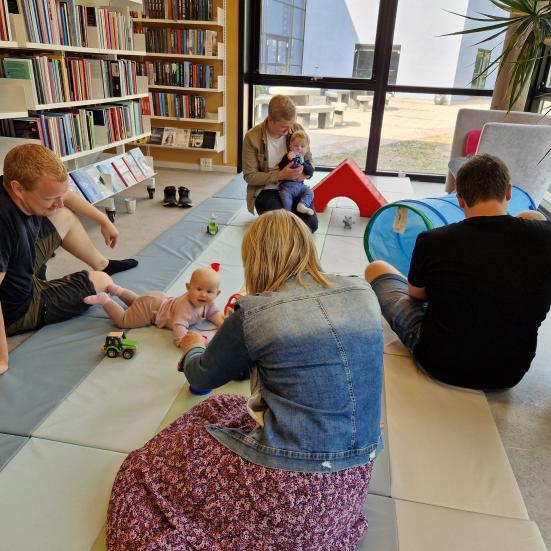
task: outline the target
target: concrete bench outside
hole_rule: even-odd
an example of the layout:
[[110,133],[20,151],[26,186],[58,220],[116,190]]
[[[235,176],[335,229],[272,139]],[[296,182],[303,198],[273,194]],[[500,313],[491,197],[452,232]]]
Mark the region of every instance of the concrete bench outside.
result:
[[311,123],[311,118],[312,114],[317,115],[318,124],[318,128],[329,128],[334,126],[334,119],[335,107],[332,105],[297,105],[296,108],[298,122],[305,128],[309,128]]
[[334,108],[334,123],[337,124],[343,124],[343,118],[344,112],[348,107],[347,103],[341,102],[330,102],[331,104]]
[[363,95],[360,95],[356,96],[355,100],[359,105],[360,110],[365,112],[369,110],[369,107],[371,103],[372,97],[372,96]]

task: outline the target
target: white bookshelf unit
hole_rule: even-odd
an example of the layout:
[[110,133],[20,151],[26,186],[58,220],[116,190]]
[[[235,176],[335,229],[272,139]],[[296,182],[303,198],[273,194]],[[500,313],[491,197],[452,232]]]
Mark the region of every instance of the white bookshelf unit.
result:
[[[32,69],[29,76],[24,78],[0,78],[0,120],[30,118],[43,120],[48,117],[54,118],[60,114],[91,113],[95,110],[107,109],[110,117],[113,109],[117,114],[114,132],[111,119],[104,125],[90,122],[91,114],[86,125],[79,127],[79,132],[88,132],[88,140],[78,133],[77,139],[70,147],[64,146],[67,153],[59,155],[70,171],[93,163],[109,150],[115,150],[117,155],[125,153],[125,145],[150,136],[151,121],[149,116],[140,115],[138,104],[141,98],[148,98],[147,78],[139,76],[132,80],[136,92],[127,95],[105,94],[105,74],[93,75],[85,82],[86,77],[71,80],[72,91],[81,86],[86,89],[86,98],[74,101],[39,102]],[[101,60],[113,62],[123,59],[131,59],[145,54],[145,43],[143,34],[134,33],[130,11],[142,10],[142,0],[77,0],[69,6],[75,5],[83,11],[79,27],[65,26],[63,36],[55,25],[61,25],[50,16],[45,25],[36,24],[37,20],[27,19],[27,23],[34,25],[32,32],[46,32],[48,40],[41,42],[30,40],[31,32],[27,27],[25,17],[30,12],[10,13],[8,22],[12,41],[0,41],[0,58],[25,59],[46,57],[50,60],[55,59],[65,67],[74,58],[83,62]],[[24,143],[41,143],[40,139],[13,137],[0,137],[0,169],[6,154],[12,147]],[[107,23],[102,19],[91,25],[88,16],[91,12],[97,19],[99,13],[130,24],[124,26]],[[37,17],[39,12],[32,12],[32,0],[21,0],[18,4],[20,10],[28,9]],[[41,126],[41,140],[46,127],[50,131],[50,126]],[[49,142],[54,150],[55,141],[50,137]],[[106,43],[120,47],[105,48]],[[54,73],[53,78],[64,78]]]
[[[187,62],[199,65],[213,66],[213,78],[211,87],[174,85],[168,83],[176,80],[167,80],[157,76],[151,78],[149,85],[152,125],[157,128],[170,128],[201,129],[216,133],[214,148],[186,147],[161,143],[137,143],[142,148],[156,159],[157,166],[161,166],[171,150],[178,150],[178,161],[186,168],[194,164],[200,165],[200,159],[192,153],[200,152],[201,157],[222,156],[224,164],[227,162],[226,133],[226,116],[227,94],[225,78],[226,72],[226,57],[225,53],[226,35],[226,0],[213,0],[212,20],[175,19],[148,17],[144,15],[145,11],[133,20],[144,32],[167,33],[164,38],[168,44],[170,33],[179,32],[216,32],[216,51],[211,55],[198,55],[194,53],[184,53],[152,51],[146,39],[146,54],[143,61],[154,64],[165,61],[172,64]],[[173,94],[193,97],[202,96],[206,105],[205,117],[179,117],[159,114],[155,100],[156,94]],[[172,97],[165,100],[169,110],[171,101],[176,102],[180,98]],[[149,70],[156,75],[155,70],[159,68],[154,66]],[[156,51],[162,42],[158,40]],[[174,48],[185,52],[184,48]],[[166,166],[175,164],[169,161]]]

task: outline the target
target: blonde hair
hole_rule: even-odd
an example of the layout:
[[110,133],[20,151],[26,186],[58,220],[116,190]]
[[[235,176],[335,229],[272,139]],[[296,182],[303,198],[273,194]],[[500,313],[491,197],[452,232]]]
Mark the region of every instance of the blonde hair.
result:
[[318,259],[316,249],[312,235],[308,227],[302,220],[292,213],[283,209],[279,209],[264,213],[250,225],[244,236],[242,244],[242,255],[244,266],[246,290],[251,294],[277,290],[290,276],[296,276],[299,283],[304,286],[300,273],[306,272],[318,283],[325,287],[330,287],[329,283],[322,274],[322,269]]
[[293,142],[300,139],[305,141],[309,149],[310,143],[309,137],[308,134],[304,131],[300,131],[300,130],[291,133],[287,135],[287,147],[289,148]]
[[296,108],[294,103],[288,96],[280,95],[276,95],[271,98],[268,107],[268,114],[273,121],[276,122],[283,120],[288,121],[294,121],[296,118]]
[[20,183],[25,189],[29,190],[33,189],[39,179],[45,176],[57,181],[62,182],[66,181],[68,177],[67,169],[53,151],[41,145],[35,144],[24,144],[15,147],[10,150],[5,157],[3,170],[4,180],[7,184],[14,180]]

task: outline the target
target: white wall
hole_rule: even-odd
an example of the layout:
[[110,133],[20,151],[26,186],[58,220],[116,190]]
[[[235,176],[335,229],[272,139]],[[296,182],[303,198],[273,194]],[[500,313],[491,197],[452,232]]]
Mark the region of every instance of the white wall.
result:
[[[448,87],[468,87],[472,76],[477,49],[494,47],[500,40],[495,40],[489,45],[472,46],[483,36],[463,36],[443,37],[444,34],[460,31],[467,27],[471,28],[474,23],[448,12],[473,15],[478,11],[489,13],[504,13],[486,0],[400,0],[393,43],[402,47],[398,69],[397,84]],[[355,43],[374,44],[376,31],[379,0],[307,0],[303,68],[303,75],[351,77],[353,69]],[[487,80],[487,88],[492,86],[495,76]]]

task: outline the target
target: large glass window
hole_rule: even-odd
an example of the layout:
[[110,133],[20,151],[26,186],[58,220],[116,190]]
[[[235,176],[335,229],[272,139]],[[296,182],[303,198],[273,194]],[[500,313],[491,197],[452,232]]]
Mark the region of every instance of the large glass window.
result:
[[264,0],[257,2],[250,0],[256,11],[255,26],[260,45],[258,58],[251,64],[256,70],[249,75],[249,82],[254,84],[254,123],[266,117],[268,101],[276,93],[285,93],[294,99],[298,109],[298,119],[310,133],[317,166],[333,167],[349,156],[369,172],[397,172],[446,175],[457,112],[462,107],[488,109],[497,71],[480,75],[503,50],[503,35],[483,41],[493,33],[442,36],[481,25],[462,16],[477,17],[481,14],[509,16],[489,0]]
[[378,171],[401,171],[411,173],[445,174],[450,156],[452,141],[458,110],[462,108],[489,109],[491,100],[487,97],[447,96],[424,94],[397,93],[391,99],[385,109],[378,160]]
[[[356,61],[357,44],[375,44],[379,0],[262,0],[262,6],[260,68],[261,73],[309,76],[343,77],[348,78],[356,77]],[[373,56],[362,59],[361,74],[360,78],[371,78]],[[277,61],[273,61],[275,55],[268,52],[274,47],[270,41],[276,35],[279,42],[285,42],[286,48],[277,49]]]
[[[492,53],[494,59],[499,56],[503,48],[503,35],[478,45],[483,40],[490,37],[499,30],[468,35],[442,36],[443,35],[483,25],[482,23],[466,19],[455,14],[479,17],[481,12],[491,15],[504,16],[508,14],[487,0],[403,0],[398,2],[398,6],[394,37],[394,42],[401,45],[400,65],[398,69],[396,83],[400,85],[469,88],[473,79],[473,68],[477,62],[480,47]],[[496,71],[483,80],[477,81],[477,88],[492,89],[495,83]]]
[[371,110],[373,95],[362,91],[342,90],[331,90],[308,87],[272,86],[255,86],[255,125],[267,116],[268,103],[272,96],[278,94],[288,95],[294,102],[297,107],[297,120],[308,133],[315,165],[334,167],[346,158],[351,157],[363,168],[365,163],[371,119]]

